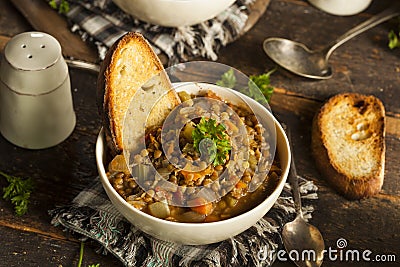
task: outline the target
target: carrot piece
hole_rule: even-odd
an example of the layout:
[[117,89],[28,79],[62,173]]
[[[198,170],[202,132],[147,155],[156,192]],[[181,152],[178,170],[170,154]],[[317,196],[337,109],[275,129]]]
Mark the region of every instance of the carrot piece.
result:
[[208,215],[213,212],[213,207],[212,203],[207,203],[207,204],[195,207],[191,207],[192,210],[200,214],[207,215]]
[[207,215],[211,214],[214,209],[214,206],[212,202],[207,203],[205,199],[200,197],[197,198],[189,201],[188,202],[188,203],[192,210],[200,214]]
[[[194,172],[182,170],[179,172],[184,176],[185,180],[189,179],[189,180],[196,181],[200,178],[204,176],[208,175],[212,173],[213,170],[210,166],[205,169],[199,172]],[[189,176],[191,176],[190,179],[189,178]]]
[[235,186],[236,188],[241,189],[246,189],[247,188],[247,184],[245,182],[241,181],[239,181]]

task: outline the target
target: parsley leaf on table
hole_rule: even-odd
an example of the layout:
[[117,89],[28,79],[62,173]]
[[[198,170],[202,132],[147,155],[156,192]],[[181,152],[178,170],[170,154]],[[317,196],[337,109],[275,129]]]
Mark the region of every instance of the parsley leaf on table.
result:
[[[250,81],[251,79],[252,83],[249,82],[249,89],[252,85],[253,82],[261,91],[263,95],[269,103],[274,90],[274,87],[270,85],[270,75],[275,72],[276,69],[274,69],[270,71],[269,72],[258,75],[254,75],[250,76]],[[252,91],[251,89],[250,92]]]
[[[270,75],[275,72],[276,68],[265,73],[258,75],[251,75],[247,85],[247,87],[236,89],[240,92],[254,99],[262,104],[267,104],[264,102],[269,102],[274,91],[274,87],[270,85]],[[236,85],[237,80],[233,69],[231,68],[221,76],[221,79],[216,82],[216,85],[223,87],[229,88],[233,89]]]
[[[80,250],[78,263],[77,267],[82,267],[83,258],[84,252],[84,242],[81,242],[80,246]],[[89,267],[100,267],[100,266],[99,262],[98,264],[93,264],[87,266]]]
[[216,85],[223,87],[230,88],[234,88],[236,84],[236,78],[233,69],[231,68],[230,70],[226,72],[222,75],[221,74],[221,79],[216,82]]
[[3,199],[10,200],[14,207],[16,215],[21,216],[27,212],[28,208],[29,200],[31,193],[33,190],[33,183],[30,178],[24,179],[6,174],[0,171],[0,175],[4,177],[8,181],[9,185],[3,188]]
[[394,30],[391,30],[388,35],[389,41],[388,45],[390,49],[392,49],[399,48],[400,46],[399,33],[396,34]]
[[394,29],[390,30],[388,34],[388,41],[389,39],[388,47],[391,49],[400,48],[400,16],[399,16],[393,20],[396,26],[397,24],[397,28],[396,30]]
[[70,8],[69,4],[67,0],[61,0],[59,4],[58,4],[56,0],[50,0],[49,3],[50,7],[52,7],[54,9],[59,10],[57,11],[61,14],[65,14],[69,12]]

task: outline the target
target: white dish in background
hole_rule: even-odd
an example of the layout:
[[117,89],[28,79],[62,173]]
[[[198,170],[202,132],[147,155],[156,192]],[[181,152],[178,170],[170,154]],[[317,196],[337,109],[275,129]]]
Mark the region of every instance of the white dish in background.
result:
[[105,190],[111,201],[118,211],[129,221],[139,229],[157,238],[190,245],[199,245],[213,243],[225,240],[242,232],[251,227],[269,211],[281,193],[288,175],[291,157],[289,144],[285,133],[282,127],[279,123],[266,108],[254,100],[242,94],[235,92],[237,95],[232,97],[232,90],[213,85],[207,84],[201,88],[201,84],[193,83],[189,83],[176,89],[178,91],[183,90],[195,94],[204,89],[209,89],[215,92],[221,97],[229,100],[233,103],[240,98],[244,98],[246,102],[252,109],[258,115],[275,126],[276,132],[276,152],[279,157],[282,171],[282,175],[274,191],[257,206],[249,211],[237,216],[221,221],[205,223],[185,223],[168,221],[154,217],[135,208],[129,204],[118,194],[109,181],[106,172],[104,161],[107,152],[103,129],[99,134],[96,145],[96,160],[101,182]]
[[114,3],[127,13],[141,20],[157,25],[169,27],[178,27],[196,24],[205,21],[214,17],[226,9],[236,1],[234,0],[113,0]]
[[316,7],[330,14],[343,16],[354,15],[361,12],[367,8],[373,0],[309,0],[310,3]]

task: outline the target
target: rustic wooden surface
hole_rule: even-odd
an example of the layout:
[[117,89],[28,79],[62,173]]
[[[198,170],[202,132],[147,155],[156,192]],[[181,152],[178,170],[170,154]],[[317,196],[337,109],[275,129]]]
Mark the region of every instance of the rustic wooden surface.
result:
[[[374,254],[394,254],[397,258],[397,263],[355,262],[351,266],[398,266],[400,262],[399,245],[400,241],[400,106],[398,102],[400,93],[400,50],[391,51],[387,47],[387,32],[397,24],[391,21],[374,28],[338,48],[330,58],[335,71],[333,78],[325,81],[315,81],[298,77],[280,69],[272,75],[271,82],[277,88],[272,100],[272,109],[279,119],[286,121],[293,130],[295,157],[299,174],[314,180],[319,187],[319,198],[316,202],[312,223],[319,227],[325,239],[325,246],[335,248],[338,238],[346,238],[349,248],[361,250],[370,249]],[[95,103],[95,91],[96,75],[71,68],[72,91],[77,118],[77,126],[72,135],[60,145],[50,149],[30,151],[15,147],[0,136],[0,170],[15,175],[33,178],[36,184],[28,214],[16,218],[9,203],[0,199],[1,266],[77,266],[80,242],[74,237],[51,225],[48,210],[67,203],[86,185],[97,176],[94,155],[94,145],[100,122]],[[375,197],[359,201],[347,201],[328,187],[316,169],[310,151],[310,137],[311,119],[322,103],[330,96],[347,91],[374,94],[383,101],[387,112],[387,124],[385,181],[381,193]],[[251,30],[234,43],[222,49],[218,61],[236,68],[248,75],[262,73],[275,67],[262,50],[262,42],[266,37],[279,36],[303,42],[313,48],[319,47],[334,39],[351,27],[363,21],[387,6],[391,0],[374,1],[367,10],[355,16],[344,17],[332,16],[312,7],[306,1],[294,0],[272,0],[263,16]],[[0,35],[11,37],[18,33],[32,29],[31,25],[24,19],[8,0],[0,2]],[[96,253],[97,245],[89,242],[85,250],[84,266],[98,262],[102,266],[120,266],[119,262],[111,255],[104,256]],[[322,266],[350,266],[350,262],[326,261]],[[287,262],[276,262],[275,266],[294,266]],[[0,188],[5,185],[4,179],[0,179]]]

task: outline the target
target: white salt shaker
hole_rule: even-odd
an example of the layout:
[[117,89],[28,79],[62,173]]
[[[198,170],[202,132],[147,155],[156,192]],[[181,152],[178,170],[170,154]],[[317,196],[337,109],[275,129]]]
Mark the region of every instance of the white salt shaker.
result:
[[55,38],[48,34],[40,32],[25,32],[12,38],[5,46],[0,68],[0,133],[10,142],[21,147],[31,149],[41,149],[54,146],[65,140],[73,131],[76,121],[73,105],[68,67],[61,53],[61,46]]

